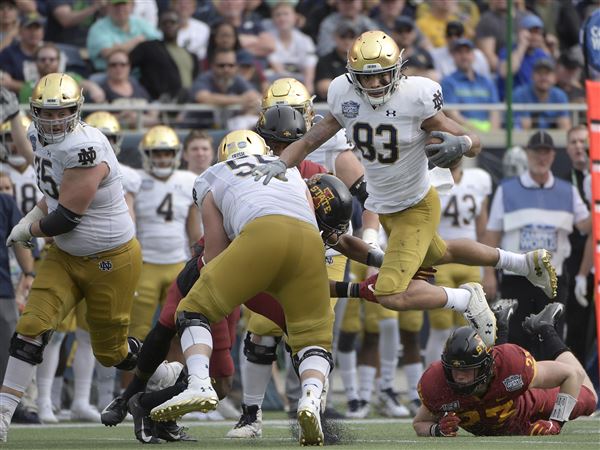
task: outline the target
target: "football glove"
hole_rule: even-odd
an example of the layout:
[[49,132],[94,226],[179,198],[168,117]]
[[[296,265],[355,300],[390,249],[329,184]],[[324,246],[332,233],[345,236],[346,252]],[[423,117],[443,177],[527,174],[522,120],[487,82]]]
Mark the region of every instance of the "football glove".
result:
[[541,419],[531,424],[528,431],[528,435],[533,436],[553,435],[557,435],[560,433],[562,425],[558,421],[552,420],[545,420]]
[[252,172],[255,181],[259,181],[264,175],[265,178],[262,184],[266,185],[270,182],[272,178],[276,178],[282,181],[287,181],[285,174],[287,169],[287,165],[283,161],[279,160],[275,160],[268,163],[257,166]]
[[6,246],[8,247],[13,246],[16,242],[26,248],[33,248],[32,236],[30,232],[30,223],[23,223],[19,222],[18,224],[14,226],[6,241]]
[[430,162],[437,167],[445,168],[449,168],[469,150],[470,150],[472,143],[469,137],[465,136],[456,136],[450,133],[439,131],[434,131],[430,133],[431,137],[439,138],[443,142],[434,144],[429,144],[425,146],[425,152]]
[[438,425],[438,429],[441,436],[446,437],[456,437],[461,419],[453,412],[447,414],[439,420]]

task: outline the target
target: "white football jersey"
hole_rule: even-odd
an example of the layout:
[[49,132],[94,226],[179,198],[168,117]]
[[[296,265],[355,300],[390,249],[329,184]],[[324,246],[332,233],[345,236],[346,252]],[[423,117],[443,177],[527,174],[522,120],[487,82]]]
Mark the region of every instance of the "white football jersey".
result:
[[444,240],[452,239],[467,238],[473,240],[477,240],[476,231],[476,218],[481,214],[483,201],[491,194],[492,188],[492,182],[491,177],[485,170],[478,168],[465,168],[460,182],[456,183],[448,195],[440,196],[441,206],[441,219],[438,232]]
[[0,171],[4,171],[8,173],[14,186],[15,194],[15,199],[22,214],[24,215],[31,211],[38,201],[42,199],[43,195],[37,185],[36,174],[35,170],[33,166],[27,166],[26,170],[22,173],[17,170],[8,164],[0,164]]
[[245,225],[257,218],[269,215],[282,215],[298,219],[313,224],[317,229],[317,224],[312,208],[307,199],[307,186],[296,168],[291,168],[286,171],[287,183],[276,179],[271,180],[269,184],[265,185],[261,182],[256,182],[251,175],[253,168],[260,164],[278,159],[276,157],[268,156],[247,155],[239,158],[230,159],[212,166],[196,178],[194,186],[194,200],[199,207],[208,192],[212,192],[216,204],[223,216],[224,228],[230,240],[238,236]]
[[414,205],[424,198],[430,188],[427,157],[423,149],[429,133],[420,128],[423,121],[433,116],[443,108],[443,100],[441,88],[438,83],[427,78],[414,76],[402,78],[396,91],[388,102],[375,108],[357,93],[348,75],[344,74],[333,80],[328,90],[328,104],[331,112],[346,131],[347,137],[361,154],[361,160],[365,168],[365,178],[369,195],[365,207],[375,213],[391,213],[403,210]]
[[143,261],[155,264],[171,264],[185,261],[188,256],[187,250],[188,244],[186,225],[190,207],[193,203],[192,191],[194,185],[195,173],[183,170],[177,170],[166,180],[160,180],[142,170],[138,170],[141,180],[141,186],[136,195],[135,205],[137,236],[142,248]]
[[346,136],[345,129],[340,129],[335,135],[316,150],[310,153],[306,158],[323,166],[331,173],[335,174],[335,162],[338,155],[343,152],[352,148]]
[[140,189],[141,183],[141,178],[135,169],[121,163],[119,163],[120,168],[122,175],[122,182],[124,193],[133,193],[135,196]]

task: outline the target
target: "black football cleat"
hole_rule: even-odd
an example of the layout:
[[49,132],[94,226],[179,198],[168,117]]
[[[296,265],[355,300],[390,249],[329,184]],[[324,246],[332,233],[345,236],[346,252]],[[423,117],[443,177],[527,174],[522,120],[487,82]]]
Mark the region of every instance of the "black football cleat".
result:
[[508,328],[510,319],[518,307],[518,299],[499,299],[490,306],[492,311],[496,318],[498,328],[504,326]]
[[548,325],[553,327],[564,312],[564,306],[562,303],[554,302],[548,304],[540,313],[529,315],[522,323],[524,330],[531,335],[538,335],[542,327]]
[[142,393],[137,393],[128,401],[127,406],[128,411],[132,414],[134,423],[134,432],[137,440],[145,444],[157,444],[161,443],[161,440],[153,435],[154,427],[154,422],[150,417],[150,411],[147,410],[140,405],[139,400]]
[[118,396],[107,405],[101,413],[101,422],[106,426],[115,426],[122,422],[125,418],[127,414],[127,402],[122,396]]
[[197,442],[197,439],[187,434],[187,428],[179,425],[174,421],[168,421],[164,422],[154,422],[154,430],[153,435],[158,438],[170,442]]

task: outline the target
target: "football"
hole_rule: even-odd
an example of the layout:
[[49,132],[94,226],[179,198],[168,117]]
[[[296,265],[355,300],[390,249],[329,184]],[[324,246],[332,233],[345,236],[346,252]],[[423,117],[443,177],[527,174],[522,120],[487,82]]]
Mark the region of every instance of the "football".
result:
[[[430,135],[427,139],[425,144],[426,146],[432,144],[438,144],[443,142],[443,140],[439,138],[431,136]],[[462,160],[462,156],[452,161],[449,165],[442,167],[445,168],[453,169],[455,168],[460,164]],[[437,152],[427,152],[426,150],[427,157],[429,158],[435,154]]]

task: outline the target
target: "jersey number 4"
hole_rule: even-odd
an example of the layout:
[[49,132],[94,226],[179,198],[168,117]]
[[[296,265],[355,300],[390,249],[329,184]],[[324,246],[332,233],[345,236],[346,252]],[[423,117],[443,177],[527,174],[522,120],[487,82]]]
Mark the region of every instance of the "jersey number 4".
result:
[[172,193],[168,193],[163,199],[157,208],[156,212],[159,216],[163,216],[165,221],[169,222],[173,220],[173,210]]
[[[369,123],[357,122],[353,127],[353,140],[356,146],[361,152],[364,159],[370,161],[377,161],[383,164],[392,164],[397,161],[399,155],[397,130],[393,125],[387,124],[381,124],[374,129]],[[374,145],[374,135],[379,136],[383,136],[386,140],[381,144],[384,150],[378,152]]]

